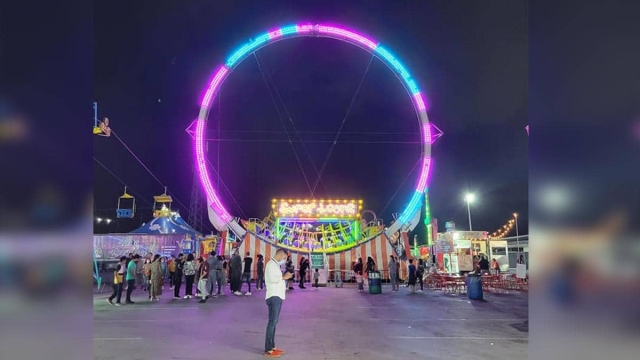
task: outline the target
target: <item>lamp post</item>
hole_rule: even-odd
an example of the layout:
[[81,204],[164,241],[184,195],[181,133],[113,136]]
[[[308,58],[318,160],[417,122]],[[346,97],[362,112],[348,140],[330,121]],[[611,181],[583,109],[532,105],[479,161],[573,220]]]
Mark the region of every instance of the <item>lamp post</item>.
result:
[[519,239],[518,222],[518,215],[519,214],[515,213],[513,215],[515,219],[516,229],[516,237],[518,253],[518,257],[520,256]]
[[467,193],[465,196],[465,198],[467,205],[468,215],[469,227],[469,231],[472,231],[471,215],[470,210],[470,203],[474,202],[475,200],[475,195],[471,193]]

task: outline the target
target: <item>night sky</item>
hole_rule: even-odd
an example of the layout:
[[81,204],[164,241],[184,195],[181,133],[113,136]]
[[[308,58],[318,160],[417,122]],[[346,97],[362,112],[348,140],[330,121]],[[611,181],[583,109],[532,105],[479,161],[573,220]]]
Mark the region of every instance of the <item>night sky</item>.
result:
[[[298,22],[342,24],[382,43],[402,60],[427,98],[429,119],[445,133],[432,147],[433,164],[429,187],[432,213],[443,230],[445,221],[454,220],[460,229],[467,229],[467,213],[463,195],[469,189],[479,198],[472,208],[473,229],[493,231],[504,224],[514,212],[520,213],[520,233],[527,233],[528,181],[527,91],[528,87],[527,5],[525,1],[471,2],[432,1],[403,4],[349,1],[349,5],[279,3],[278,8],[261,2],[227,3],[210,1],[162,2],[134,1],[123,7],[112,2],[95,2],[95,99],[99,104],[99,118],[108,116],[114,130],[179,201],[173,204],[186,219],[193,180],[193,145],[185,130],[198,115],[200,99],[214,70],[243,42],[270,29]],[[271,197],[309,197],[309,190],[283,127],[283,120],[291,137],[304,139],[294,146],[312,187],[315,179],[314,166],[320,168],[372,56],[349,44],[330,39],[298,38],[275,43],[256,52],[262,73],[254,56],[245,59],[225,81],[220,99],[214,100],[206,136],[223,140],[209,142],[209,161],[220,168],[221,177],[232,195],[220,189],[224,203],[233,215],[262,218],[269,213]],[[409,174],[420,154],[418,123],[409,98],[396,76],[379,60],[374,57],[316,193],[316,197],[363,198],[365,205],[387,221],[406,206],[418,176],[417,170]],[[131,194],[137,197],[139,209],[137,218],[97,227],[96,232],[129,231],[150,219],[152,198],[164,190],[115,137],[94,139],[94,157],[129,186]],[[98,163],[94,162],[95,209],[98,216],[115,218],[115,206],[124,186]],[[280,118],[263,77],[263,73],[271,79],[283,102],[274,94]],[[206,231],[213,229],[202,208]],[[295,134],[284,107],[299,130]]]

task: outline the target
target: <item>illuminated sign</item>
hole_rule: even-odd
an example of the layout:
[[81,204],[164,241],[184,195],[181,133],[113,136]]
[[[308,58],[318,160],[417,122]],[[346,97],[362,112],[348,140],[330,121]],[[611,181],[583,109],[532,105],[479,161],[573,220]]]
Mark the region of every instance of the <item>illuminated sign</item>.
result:
[[301,199],[272,199],[272,208],[275,216],[283,218],[306,218],[310,219],[327,218],[359,218],[362,207],[363,200],[349,200]]

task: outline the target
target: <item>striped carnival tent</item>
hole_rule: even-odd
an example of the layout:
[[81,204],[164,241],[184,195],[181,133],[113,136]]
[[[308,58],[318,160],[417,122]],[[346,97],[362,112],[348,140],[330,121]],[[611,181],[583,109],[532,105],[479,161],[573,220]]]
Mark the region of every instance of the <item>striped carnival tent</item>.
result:
[[[352,270],[352,264],[361,256],[365,265],[368,256],[372,257],[376,263],[376,268],[383,273],[383,278],[388,279],[388,265],[390,255],[395,253],[385,235],[381,234],[361,244],[347,250],[340,252],[326,255],[329,265],[329,271],[340,270]],[[243,256],[248,250],[253,258],[257,254],[262,254],[267,261],[274,254],[278,247],[271,243],[263,240],[248,231],[243,241],[237,248]],[[302,256],[309,258],[309,252],[296,252],[286,249],[291,255],[293,261],[297,269],[299,261]],[[407,262],[401,262],[400,269],[400,276],[403,280],[407,275]]]

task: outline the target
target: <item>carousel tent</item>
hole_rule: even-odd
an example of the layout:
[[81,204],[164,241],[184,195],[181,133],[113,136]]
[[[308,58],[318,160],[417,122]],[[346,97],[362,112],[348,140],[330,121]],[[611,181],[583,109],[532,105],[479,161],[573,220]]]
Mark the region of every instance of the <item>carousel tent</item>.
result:
[[159,216],[144,224],[139,228],[130,232],[130,233],[135,234],[170,235],[190,235],[190,238],[194,240],[201,237],[201,234],[193,228],[176,212],[173,212],[166,216]]

